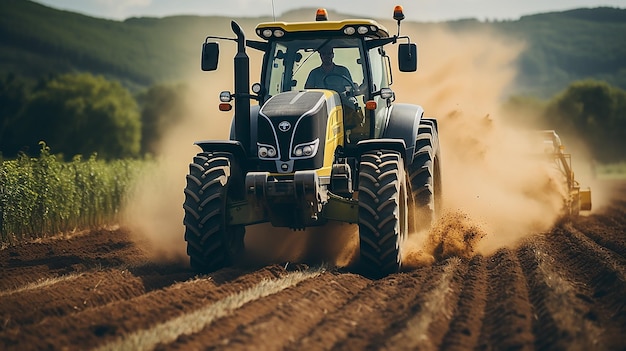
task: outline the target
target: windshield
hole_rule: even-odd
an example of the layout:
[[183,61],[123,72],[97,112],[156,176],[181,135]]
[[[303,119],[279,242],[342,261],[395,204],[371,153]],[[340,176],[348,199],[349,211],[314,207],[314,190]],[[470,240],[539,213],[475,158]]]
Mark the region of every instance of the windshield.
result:
[[269,98],[281,92],[313,88],[332,89],[340,93],[355,86],[361,85],[364,81],[361,41],[357,39],[305,39],[272,43],[265,80]]

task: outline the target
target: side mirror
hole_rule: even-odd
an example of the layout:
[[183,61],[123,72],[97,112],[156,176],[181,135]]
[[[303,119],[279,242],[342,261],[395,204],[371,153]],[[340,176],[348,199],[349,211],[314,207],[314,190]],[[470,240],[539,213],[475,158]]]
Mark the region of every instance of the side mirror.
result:
[[204,71],[212,71],[216,70],[218,66],[219,50],[219,44],[216,42],[205,42],[202,48],[201,69]]
[[399,70],[402,72],[415,72],[417,69],[418,58],[417,55],[417,48],[416,44],[412,43],[406,44],[399,44],[398,51],[398,60]]

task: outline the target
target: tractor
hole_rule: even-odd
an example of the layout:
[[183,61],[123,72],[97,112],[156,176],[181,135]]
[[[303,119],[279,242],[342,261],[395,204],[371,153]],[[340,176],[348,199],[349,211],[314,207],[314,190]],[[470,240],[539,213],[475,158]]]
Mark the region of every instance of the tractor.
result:
[[[229,40],[237,43],[237,51],[234,60],[234,92],[220,92],[220,111],[230,111],[234,100],[234,113],[229,140],[210,140],[194,142],[201,150],[190,165],[185,188],[184,213],[185,238],[192,268],[199,273],[208,273],[236,263],[235,259],[244,249],[245,226],[263,223],[289,228],[295,231],[336,221],[358,224],[359,248],[358,271],[367,276],[380,277],[402,270],[403,245],[408,235],[430,227],[441,207],[441,181],[440,150],[437,119],[424,117],[424,109],[419,105],[394,102],[391,60],[384,48],[396,44],[398,68],[400,72],[415,72],[418,64],[417,46],[409,37],[400,35],[401,22],[405,17],[401,6],[396,6],[392,15],[397,24],[397,35],[391,35],[385,27],[373,20],[359,19],[331,21],[325,9],[317,10],[315,21],[290,23],[272,22],[258,24],[255,31],[261,40],[247,40],[241,27],[233,20],[231,25],[235,38],[208,36],[202,46],[201,67],[203,71],[217,70],[219,58],[219,41]],[[259,82],[250,86],[250,62],[246,49],[262,51],[263,56]],[[328,56],[334,61],[329,65]]]

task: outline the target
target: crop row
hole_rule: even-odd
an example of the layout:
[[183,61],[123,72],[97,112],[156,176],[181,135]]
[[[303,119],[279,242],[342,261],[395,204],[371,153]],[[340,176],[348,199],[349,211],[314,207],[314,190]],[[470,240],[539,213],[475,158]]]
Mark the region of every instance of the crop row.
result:
[[139,173],[145,161],[135,160],[124,160],[106,161],[100,160],[94,155],[85,160],[80,156],[75,156],[71,162],[60,161],[43,143],[40,155],[37,159],[22,155],[14,160],[3,160],[0,165],[0,244],[5,245],[26,239],[33,239],[70,231],[111,224],[117,220],[133,182]]

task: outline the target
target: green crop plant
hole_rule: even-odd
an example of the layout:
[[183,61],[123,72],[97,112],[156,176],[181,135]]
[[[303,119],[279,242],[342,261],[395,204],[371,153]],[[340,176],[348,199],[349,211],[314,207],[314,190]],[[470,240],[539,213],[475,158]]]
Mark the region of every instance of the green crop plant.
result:
[[13,160],[1,160],[0,171],[0,242],[5,245],[28,239],[40,238],[74,230],[90,228],[115,223],[119,218],[121,207],[130,191],[133,181],[138,175],[146,161],[129,159],[109,161],[98,160],[95,154],[85,160],[80,156],[75,156],[71,162],[60,161],[58,157],[50,153],[49,147],[42,143],[40,157],[34,158],[22,154]]

